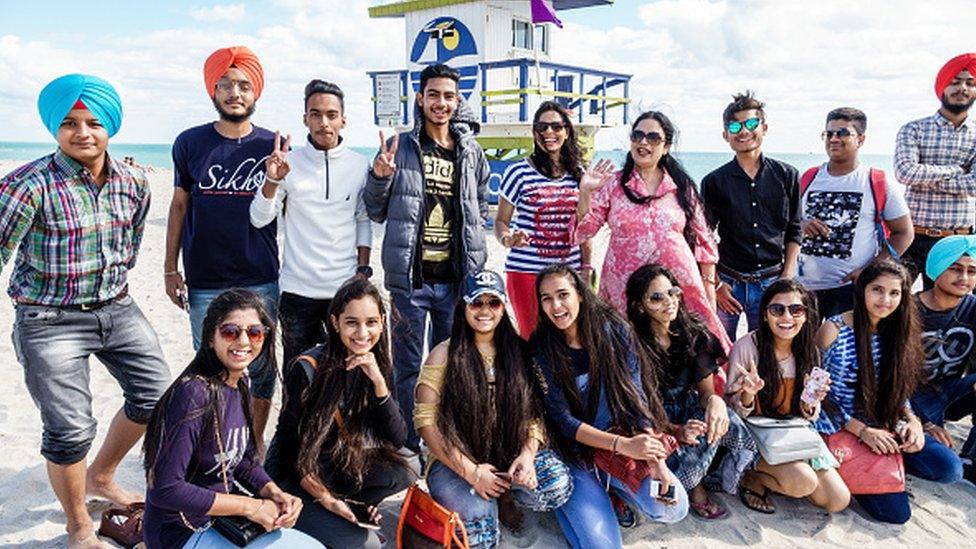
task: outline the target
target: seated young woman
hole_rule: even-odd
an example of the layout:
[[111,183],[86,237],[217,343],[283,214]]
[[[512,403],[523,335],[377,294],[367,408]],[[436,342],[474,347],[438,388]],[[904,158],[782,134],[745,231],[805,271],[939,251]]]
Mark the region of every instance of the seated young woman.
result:
[[[658,435],[669,426],[659,398],[654,376],[641,346],[629,325],[613,308],[596,297],[577,272],[564,264],[555,264],[538,274],[536,290],[541,316],[531,340],[544,405],[562,456],[567,460],[574,485],[572,497],[555,513],[571,547],[622,547],[621,534],[608,488],[650,520],[671,524],[685,517],[688,510],[688,494],[666,464],[668,449]],[[593,454],[600,450],[649,463],[650,470],[636,491],[621,479],[595,468]]]
[[[774,282],[765,290],[761,299],[759,328],[737,340],[730,355],[729,381],[727,393],[735,411],[741,417],[759,416],[777,418],[800,417],[813,421],[820,415],[821,403],[829,389],[829,382],[815,394],[818,403],[811,405],[801,401],[800,396],[813,368],[821,364],[815,340],[819,321],[816,311],[814,295],[801,284],[791,279],[782,279]],[[836,469],[838,464],[824,444],[822,454],[818,458],[771,465],[760,457],[754,470],[747,473],[741,482],[740,497],[745,505],[760,512],[773,513],[775,507],[769,495],[770,491],[796,498],[806,497],[814,504],[830,512],[839,512],[849,505],[850,493]]]
[[[486,270],[467,276],[463,286],[463,296],[456,305],[450,338],[432,349],[420,372],[416,388],[415,426],[432,456],[426,481],[432,497],[443,506],[458,513],[464,522],[471,548],[497,547],[499,539],[499,499],[510,495],[516,505],[535,511],[550,511],[566,502],[572,490],[572,483],[566,467],[553,451],[545,448],[546,441],[523,344],[505,308],[505,291],[501,276]],[[513,517],[512,528],[520,527],[520,518]]]
[[[143,449],[148,483],[143,528],[147,548],[230,548],[235,546],[211,526],[212,518],[224,516],[244,517],[260,525],[268,532],[251,543],[248,547],[321,547],[320,543],[300,532],[291,529],[302,511],[302,501],[279,488],[256,461],[246,368],[254,359],[264,358],[268,367],[275,368],[273,322],[259,297],[251,292],[234,289],[222,293],[209,304],[203,323],[204,343],[194,358],[159,400],[148,424]],[[233,493],[240,484],[254,495]]]
[[[833,381],[815,428],[826,436],[844,429],[851,433],[878,455],[902,452],[906,473],[941,483],[955,482],[962,477],[962,466],[958,456],[923,431],[922,425],[908,403],[918,381],[923,358],[918,312],[910,293],[911,283],[905,268],[889,259],[875,259],[863,269],[855,282],[855,310],[831,318],[820,327],[817,336],[817,344],[823,351],[823,364]],[[907,491],[895,493],[853,496],[870,515],[878,521],[900,524],[909,521],[911,510]]]
[[378,290],[367,280],[355,277],[340,287],[330,302],[327,341],[300,355],[288,370],[285,382],[284,403],[269,451],[266,469],[281,485],[301,498],[305,505],[294,527],[330,547],[380,547],[382,543],[375,530],[360,526],[351,507],[360,504],[367,506],[373,523],[378,523],[377,505],[384,499],[409,487],[415,480],[405,461],[396,451],[405,444],[407,429],[397,404],[390,392],[392,370],[385,308]]
[[752,466],[757,453],[754,441],[739,417],[729,413],[723,396],[715,393],[713,377],[726,357],[721,344],[697,315],[688,311],[682,298],[682,290],[676,278],[668,269],[656,264],[647,264],[638,268],[629,278],[626,285],[627,315],[650,358],[664,410],[670,423],[670,430],[682,445],[666,462],[689,493],[691,510],[704,519],[717,519],[727,515],[727,510],[708,497],[702,482],[708,472],[720,446],[728,449],[719,468],[718,477],[725,491],[735,493],[744,472]]

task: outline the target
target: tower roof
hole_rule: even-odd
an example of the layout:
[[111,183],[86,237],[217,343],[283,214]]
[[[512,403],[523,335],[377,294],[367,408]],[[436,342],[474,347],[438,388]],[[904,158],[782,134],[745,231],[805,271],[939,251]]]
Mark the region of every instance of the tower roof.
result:
[[[385,17],[402,17],[407,13],[417,11],[485,0],[390,0],[369,8],[369,16],[374,18]],[[613,4],[615,0],[552,0],[553,7],[556,11]]]

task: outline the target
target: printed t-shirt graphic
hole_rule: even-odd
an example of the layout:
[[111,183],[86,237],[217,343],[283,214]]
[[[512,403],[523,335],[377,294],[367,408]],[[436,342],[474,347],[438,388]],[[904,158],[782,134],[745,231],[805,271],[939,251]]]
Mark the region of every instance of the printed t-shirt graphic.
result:
[[458,279],[453,266],[453,234],[457,221],[456,178],[455,151],[440,146],[424,135],[421,138],[422,159],[425,184],[425,205],[422,250],[423,276],[425,281],[433,283],[454,282]]
[[810,192],[806,198],[805,217],[818,219],[826,224],[830,229],[828,236],[804,236],[801,252],[806,255],[844,259],[850,258],[852,246],[864,195],[857,192],[844,192],[821,191]]

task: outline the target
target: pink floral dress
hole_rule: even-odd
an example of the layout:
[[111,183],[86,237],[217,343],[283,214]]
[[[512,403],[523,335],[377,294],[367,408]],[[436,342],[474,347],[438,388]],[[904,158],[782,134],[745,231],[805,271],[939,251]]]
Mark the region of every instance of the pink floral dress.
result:
[[[651,262],[658,263],[671,271],[677,279],[683,291],[686,307],[700,316],[728,353],[732,345],[706,295],[698,263],[718,263],[718,250],[714,235],[706,224],[701,204],[697,204],[695,216],[691,221],[696,240],[694,253],[683,236],[683,230],[688,221],[677,199],[677,187],[667,171],[656,191],[655,198],[643,204],[635,204],[629,200],[621,187],[619,180],[621,174],[617,171],[616,178],[592,194],[590,211],[570,227],[570,235],[576,245],[594,236],[605,222],[610,226],[610,242],[602,268],[599,295],[625,315],[626,311],[625,287],[628,278],[638,267]],[[635,169],[628,184],[637,196],[646,195],[646,186]]]

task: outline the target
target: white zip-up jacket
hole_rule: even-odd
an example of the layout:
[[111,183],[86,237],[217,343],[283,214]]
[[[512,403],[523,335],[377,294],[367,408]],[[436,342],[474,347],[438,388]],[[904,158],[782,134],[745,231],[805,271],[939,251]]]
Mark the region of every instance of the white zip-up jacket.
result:
[[288,154],[289,174],[281,181],[274,199],[265,198],[262,190],[256,193],[249,209],[251,224],[259,228],[268,224],[280,213],[284,236],[283,259],[279,282],[281,291],[316,299],[331,299],[340,286],[355,274],[357,265],[357,246],[371,247],[372,229],[363,200],[363,195],[369,163],[366,157],[353,151],[341,142],[328,152],[315,149],[310,142]]

